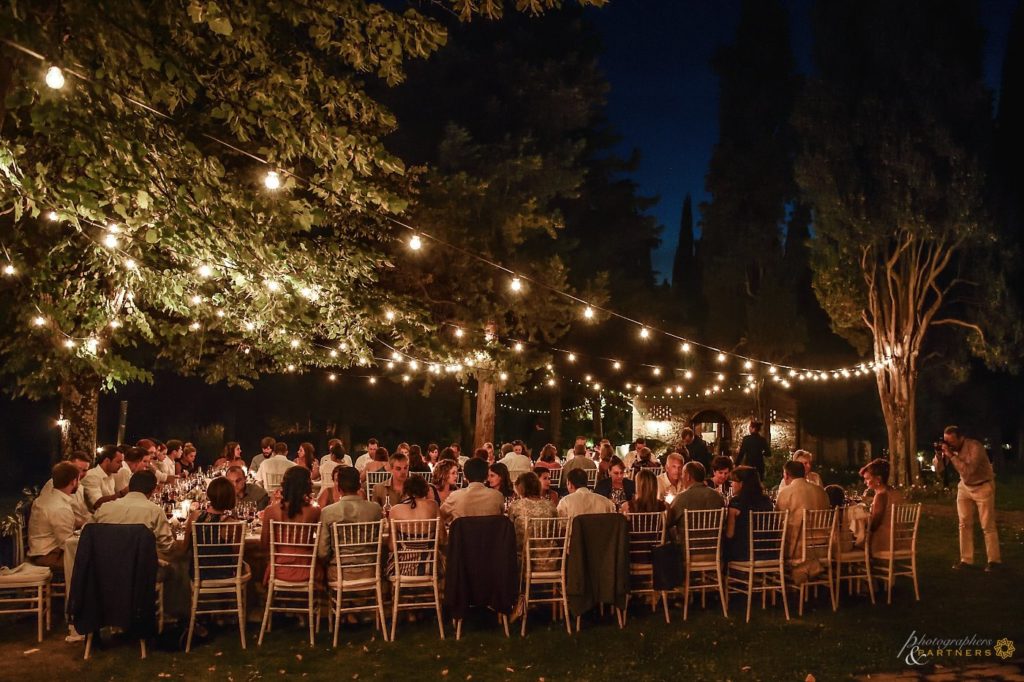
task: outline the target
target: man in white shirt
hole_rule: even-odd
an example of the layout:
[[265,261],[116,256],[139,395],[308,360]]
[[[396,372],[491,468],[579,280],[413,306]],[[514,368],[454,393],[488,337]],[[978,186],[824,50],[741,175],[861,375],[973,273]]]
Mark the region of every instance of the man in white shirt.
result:
[[378,440],[374,438],[370,438],[367,443],[367,451],[357,458],[355,462],[355,468],[361,473],[365,470],[366,466],[369,461],[373,461],[377,450],[379,446]]
[[442,504],[440,512],[444,523],[449,524],[460,517],[501,515],[504,510],[505,498],[499,490],[486,487],[484,483],[488,473],[488,466],[485,460],[478,458],[470,458],[464,468],[464,477],[468,483],[467,487],[451,492]]
[[508,470],[512,481],[514,484],[521,474],[532,471],[532,460],[524,452],[525,447],[521,440],[513,441],[513,450],[499,460],[499,463],[504,464]]
[[105,504],[95,513],[95,521],[99,523],[126,524],[143,524],[155,534],[158,556],[166,560],[174,557],[175,539],[163,509],[149,499],[156,487],[156,476],[152,471],[142,470],[133,474],[129,482],[128,491],[122,498]]
[[[802,463],[805,469],[805,477],[806,481],[820,487],[824,487],[820,477],[817,473],[812,471],[813,455],[808,451],[800,449],[793,453],[791,459]],[[785,476],[779,485],[779,492],[789,484]]]
[[636,439],[633,447],[627,454],[624,461],[624,464],[627,471],[631,469],[638,455],[639,449],[646,447],[646,439],[641,437]]
[[345,466],[352,467],[352,463],[351,459],[345,451],[343,444],[339,439],[332,439],[329,442],[329,453],[321,459],[319,468],[321,477],[321,481],[326,482],[332,481],[333,471],[337,466]]
[[156,448],[151,461],[151,466],[157,477],[158,484],[164,484],[174,479],[175,475],[175,471],[174,462],[167,456],[167,446],[161,443],[156,443]]
[[84,490],[84,496],[87,508],[94,511],[103,504],[119,497],[115,484],[117,472],[121,469],[124,457],[123,452],[115,445],[106,445],[101,448],[96,461],[96,466],[89,470],[81,481],[81,485]]
[[79,469],[69,462],[61,462],[52,467],[51,490],[39,494],[33,503],[28,527],[28,556],[31,563],[52,568],[63,567],[64,542],[74,533],[76,525],[73,498],[79,485]]
[[682,472],[685,463],[683,456],[675,451],[667,455],[665,465],[665,470],[662,474],[658,476],[659,498],[665,500],[667,495],[675,496],[681,494],[686,488],[683,481]]
[[[121,468],[115,476],[115,488],[118,494],[122,495],[126,492],[130,478],[134,473],[145,470],[150,470],[151,458],[150,453],[144,446],[128,448],[124,455],[124,462]],[[151,443],[151,441],[139,441],[146,443]],[[155,451],[155,444],[152,449]]]
[[263,462],[272,456],[274,446],[276,443],[275,439],[271,437],[265,437],[260,440],[261,453],[254,456],[249,466],[250,473],[255,476]]
[[569,472],[566,482],[569,493],[559,501],[557,508],[558,515],[571,520],[576,516],[584,514],[609,513],[616,513],[615,504],[608,498],[592,492],[587,486],[587,476],[585,470],[577,468]]
[[787,559],[799,559],[801,550],[801,534],[804,510],[826,510],[830,508],[828,496],[820,485],[815,485],[807,480],[803,462],[792,460],[784,465],[783,475],[786,485],[780,488],[776,503],[776,511],[789,511],[786,535]]
[[[72,505],[75,515],[75,527],[79,528],[91,519],[92,515],[85,502],[84,489],[81,484],[82,479],[92,466],[92,459],[88,454],[82,451],[74,451],[67,461],[76,467],[79,473],[79,484],[75,492],[72,496]],[[53,479],[51,478],[44,485],[39,496],[53,491]]]
[[274,477],[279,484],[280,479],[289,468],[296,466],[294,462],[288,459],[288,447],[286,442],[275,442],[272,456],[261,464],[258,471],[255,476],[256,482],[270,492],[267,481],[269,477]]

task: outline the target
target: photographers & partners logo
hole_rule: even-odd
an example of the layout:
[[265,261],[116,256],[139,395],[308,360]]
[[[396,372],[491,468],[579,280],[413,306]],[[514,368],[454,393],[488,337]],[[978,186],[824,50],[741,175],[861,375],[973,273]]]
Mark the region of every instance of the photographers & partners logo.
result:
[[914,630],[904,644],[897,656],[908,665],[915,666],[927,665],[937,659],[966,658],[986,658],[997,657],[1004,660],[1010,658],[1015,652],[1014,642],[1006,637],[997,641],[972,635],[958,638],[948,638],[930,637],[925,634],[919,635]]

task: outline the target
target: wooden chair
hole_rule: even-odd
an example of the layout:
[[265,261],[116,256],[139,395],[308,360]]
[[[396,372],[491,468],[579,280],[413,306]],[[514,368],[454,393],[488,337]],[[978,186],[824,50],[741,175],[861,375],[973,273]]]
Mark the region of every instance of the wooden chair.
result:
[[728,604],[723,577],[721,555],[721,540],[726,510],[722,508],[713,510],[686,510],[684,519],[683,540],[684,564],[683,604],[684,621],[688,619],[688,608],[691,590],[701,593],[701,607],[706,607],[706,595],[708,591],[718,591],[724,617],[728,617]]
[[749,559],[745,561],[729,561],[727,583],[729,594],[738,593],[747,595],[746,623],[750,620],[751,607],[754,592],[762,593],[762,607],[766,593],[778,592],[782,598],[786,620],[790,620],[785,583],[785,540],[789,511],[766,511],[764,512],[749,512],[750,518],[748,539]]
[[559,467],[559,469],[549,469],[550,487],[553,490],[557,490],[560,485],[562,477],[562,471]]
[[244,522],[224,522],[220,523],[196,523],[192,525],[193,572],[191,612],[186,644],[186,653],[190,652],[197,614],[232,614],[237,616],[242,650],[246,649],[245,585],[251,580],[251,573],[243,561],[245,526]]
[[897,577],[906,576],[912,579],[914,588],[915,600],[920,601],[916,556],[916,550],[921,504],[912,504],[892,505],[890,521],[890,536],[889,549],[875,553],[872,557],[874,575],[887,586],[887,604],[892,604],[892,588]]
[[[392,572],[387,576],[393,587],[391,632],[390,639],[394,641],[399,611],[434,607],[437,617],[440,636],[444,640],[444,630],[442,618],[439,579],[439,555],[438,548],[440,519],[391,521]],[[403,590],[406,599],[403,603]]]
[[[802,616],[804,605],[808,595],[808,588],[814,587],[816,593],[819,586],[827,587],[833,612],[837,609],[836,594],[832,571],[835,543],[835,528],[836,514],[834,510],[812,510],[805,509],[801,510],[803,516],[799,544],[799,557],[789,560],[791,587],[799,593],[798,615]],[[813,560],[820,562],[823,571],[820,575],[813,577],[808,576],[806,580],[797,586],[792,579],[793,568]]]
[[[650,512],[648,513],[634,513],[627,516],[630,524],[629,553],[630,587],[623,616],[623,625],[628,614],[629,600],[631,596],[645,594],[659,596],[662,603],[666,623],[670,623],[670,618],[667,600],[667,591],[654,589],[654,573],[651,555],[651,550],[665,542],[665,512]],[[651,605],[652,612],[656,610],[657,599]]]
[[855,588],[859,591],[861,581],[867,585],[871,603],[875,605],[875,596],[869,551],[870,543],[870,530],[866,522],[862,546],[857,547],[853,531],[850,527],[850,507],[843,506],[837,509],[834,552],[835,598],[836,609],[838,607],[843,581],[847,582],[848,594],[852,594]]
[[389,471],[379,470],[366,473],[365,487],[366,499],[372,500],[372,493],[375,486],[380,483],[387,483],[391,475]]
[[34,574],[20,574],[16,573],[0,576],[0,614],[16,614],[35,613],[37,622],[37,641],[42,643],[44,634],[44,621],[48,630],[51,623],[49,612],[53,609],[50,595],[51,571],[47,569],[33,571]]
[[592,490],[595,488],[599,472],[599,469],[586,469],[584,470],[587,476],[587,487]]
[[555,605],[560,604],[568,633],[572,634],[565,580],[565,563],[568,541],[568,522],[566,518],[554,517],[550,518],[528,518],[523,550],[523,609],[521,631],[521,636],[525,636],[530,604],[550,603],[554,611]]
[[[333,647],[337,646],[342,614],[372,611],[375,615],[375,624],[387,641],[387,624],[385,618],[382,593],[381,568],[383,529],[383,521],[369,522],[341,523],[332,524],[333,571],[328,571],[328,605],[332,613]],[[347,601],[357,597],[362,603],[355,605],[347,605]]]
[[432,472],[410,471],[410,476],[417,476],[424,479],[429,485],[432,481]]
[[[310,646],[314,645],[314,610],[316,606],[315,567],[317,552],[317,535],[320,524],[285,522],[270,520],[270,556],[269,560],[270,574],[265,609],[257,645],[262,645],[265,632],[270,630],[272,612],[303,613],[308,619]],[[305,579],[295,580],[283,579],[292,572],[306,573]]]
[[659,477],[664,471],[664,466],[656,466],[654,467],[649,467],[645,469],[655,475],[655,477]]
[[272,473],[266,472],[262,478],[262,483],[267,493],[272,494],[280,488],[285,473]]

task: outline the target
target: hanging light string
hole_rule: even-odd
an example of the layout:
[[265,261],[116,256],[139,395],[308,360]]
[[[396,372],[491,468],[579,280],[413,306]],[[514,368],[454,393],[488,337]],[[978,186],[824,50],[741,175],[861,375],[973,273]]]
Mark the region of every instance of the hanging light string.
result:
[[[411,225],[386,213],[379,213],[380,217],[410,233],[409,246],[417,251],[420,247],[424,238],[462,255],[482,263],[512,277],[510,287],[516,291],[520,290],[524,281],[583,306],[583,318],[592,319],[596,312],[624,321],[638,328],[640,338],[645,340],[655,333],[680,342],[683,353],[699,348],[715,353],[720,364],[725,363],[730,358],[754,365],[785,370],[795,377],[803,374],[810,378],[826,379],[827,375],[847,377],[867,373],[888,363],[892,359],[887,357],[881,362],[863,362],[856,365],[827,369],[813,369],[764,360],[701,342],[646,323],[606,307],[588,301],[570,292],[559,289],[523,273],[514,270],[498,262]],[[367,207],[327,186],[274,165],[269,160],[213,135],[201,132],[203,138],[270,168],[265,181],[268,186],[279,186],[279,173],[306,185],[328,193],[366,212]],[[174,118],[131,96],[121,95],[125,100],[145,111],[173,123]],[[47,59],[43,55],[5,38],[3,43],[45,63]],[[78,71],[65,69],[67,73],[85,82],[92,82]],[[560,351],[568,354],[572,351]]]

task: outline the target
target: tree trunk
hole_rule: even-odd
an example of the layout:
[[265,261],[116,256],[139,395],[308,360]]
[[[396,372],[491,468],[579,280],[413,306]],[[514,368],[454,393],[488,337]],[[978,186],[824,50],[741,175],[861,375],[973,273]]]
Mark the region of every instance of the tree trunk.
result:
[[592,411],[593,426],[595,437],[595,441],[600,441],[603,437],[603,423],[601,407],[601,401],[600,396],[589,399]]
[[472,410],[472,402],[468,392],[461,391],[461,423],[460,444],[465,454],[471,455],[474,448],[474,442]]
[[478,446],[485,442],[494,442],[496,388],[494,383],[481,379],[478,383],[477,398],[477,407],[475,427],[475,445]]
[[93,455],[96,451],[99,390],[101,383],[98,377],[83,378],[68,378],[60,385],[60,410],[64,421],[61,430],[61,454],[66,457],[78,449]]
[[894,357],[890,362],[876,369],[876,378],[882,410],[887,430],[890,465],[890,485],[907,486],[915,480],[917,471],[916,452],[916,369],[910,366],[900,358]]
[[562,450],[561,442],[562,420],[562,395],[560,385],[556,385],[552,390],[550,396],[550,441],[556,448],[560,457]]

